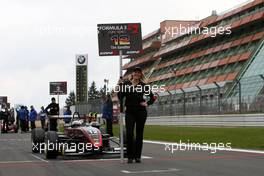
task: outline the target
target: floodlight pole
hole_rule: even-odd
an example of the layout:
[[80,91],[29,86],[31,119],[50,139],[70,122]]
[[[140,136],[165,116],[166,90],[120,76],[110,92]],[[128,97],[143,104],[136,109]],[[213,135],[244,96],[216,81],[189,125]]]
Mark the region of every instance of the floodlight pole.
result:
[[239,98],[238,96],[239,100],[239,112],[241,115],[242,111],[242,101],[241,88],[241,83],[239,79],[236,80],[236,81],[238,85],[239,93]]
[[[0,120],[0,134],[2,134],[2,131],[1,124],[3,124],[3,122],[1,118]],[[0,111],[2,111],[2,105],[0,103]]]
[[186,96],[186,92],[181,88],[179,89],[182,91],[183,95],[183,115],[186,115],[186,100],[185,102]]
[[58,124],[58,120],[60,115],[60,103],[59,98],[60,94],[58,90],[57,94],[58,106],[59,107],[58,114],[58,119],[56,119],[56,120]]
[[217,88],[218,100],[218,111],[219,115],[221,111],[220,101],[221,97],[220,99],[220,91],[221,87],[220,86],[217,82],[213,82]]
[[196,85],[197,89],[198,87],[199,93],[199,101],[200,99],[199,104],[199,114],[202,115],[202,88],[201,90],[200,86]]
[[1,124],[3,124],[3,120],[0,120],[0,134],[1,136],[2,132]]
[[[59,107],[60,108],[59,104],[60,104],[59,97],[59,92],[57,92],[57,97],[58,105]],[[58,116],[59,114],[60,116],[60,109],[59,110]]]
[[[123,114],[121,113],[124,113],[120,111],[120,117],[119,121],[120,127],[120,155],[121,163],[124,163],[124,146],[123,131]],[[119,53],[120,61],[119,59],[120,63],[120,77],[121,79],[123,75],[122,70],[122,50],[120,50]],[[121,109],[123,109],[123,107],[121,107],[122,106],[123,106],[122,100],[120,103],[120,110]]]

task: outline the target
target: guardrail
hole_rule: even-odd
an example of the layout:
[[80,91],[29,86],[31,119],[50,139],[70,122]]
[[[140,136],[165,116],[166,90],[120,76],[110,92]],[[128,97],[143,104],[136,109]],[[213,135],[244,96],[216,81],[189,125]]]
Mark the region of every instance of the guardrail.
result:
[[264,114],[234,114],[230,115],[197,115],[175,116],[170,116],[152,117],[148,117],[146,123],[146,125],[166,125],[187,126],[219,126],[226,127],[230,126],[247,127],[264,127]]

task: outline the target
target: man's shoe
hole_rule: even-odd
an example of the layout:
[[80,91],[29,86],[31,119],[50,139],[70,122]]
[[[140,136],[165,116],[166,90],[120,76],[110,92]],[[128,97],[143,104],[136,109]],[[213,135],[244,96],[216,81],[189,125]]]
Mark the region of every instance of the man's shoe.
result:
[[130,157],[127,161],[127,163],[133,163],[133,159],[130,159]]
[[141,159],[139,158],[135,158],[135,162],[137,163],[141,163]]

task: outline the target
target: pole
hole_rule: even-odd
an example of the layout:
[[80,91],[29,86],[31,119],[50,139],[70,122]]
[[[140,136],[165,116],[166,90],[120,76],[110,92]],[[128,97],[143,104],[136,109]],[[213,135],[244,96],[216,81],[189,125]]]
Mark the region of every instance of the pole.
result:
[[186,115],[186,101],[185,103],[186,96],[185,92],[182,88],[180,89],[183,93],[183,115]]
[[[264,81],[264,75],[259,75],[263,81]],[[263,109],[261,106],[261,103],[260,106],[260,113],[262,108]]]
[[108,94],[109,81],[109,78],[107,81],[106,88]]
[[242,111],[242,103],[241,90],[241,84],[240,80],[237,80],[238,82],[239,96],[239,111],[240,115]]
[[[58,105],[60,104],[59,99],[59,94],[58,92],[57,97]],[[58,116],[60,114],[60,110],[59,109],[59,113]],[[59,107],[60,107],[61,106],[59,106]]]
[[[119,121],[120,125],[120,155],[121,163],[124,163],[124,146],[123,131],[123,115],[121,111],[120,113],[120,117]],[[120,79],[123,76],[122,71],[122,50],[119,51],[120,60],[119,58],[120,64]],[[120,109],[122,105],[123,106],[121,103],[120,105]]]
[[220,114],[221,113],[221,109],[220,104],[221,104],[220,99],[221,99],[220,94],[220,88],[221,88],[215,81],[214,84],[215,84],[217,88],[218,100],[217,99],[218,103],[218,113]]
[[[58,91],[57,97],[59,109],[58,115],[58,119],[56,119],[58,125],[58,121],[60,114],[60,104],[59,97],[59,93]],[[57,126],[57,128],[58,128],[58,127]]]
[[199,92],[199,113],[201,116],[202,112],[202,88],[201,90],[200,86],[197,85],[196,87],[198,88]]

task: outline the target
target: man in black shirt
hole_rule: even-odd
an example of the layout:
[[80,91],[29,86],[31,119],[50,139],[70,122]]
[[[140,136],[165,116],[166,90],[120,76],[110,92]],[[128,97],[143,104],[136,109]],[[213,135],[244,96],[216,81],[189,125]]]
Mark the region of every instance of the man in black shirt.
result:
[[[59,115],[59,106],[56,102],[55,98],[54,97],[50,100],[53,101],[46,107],[45,112],[48,112],[46,113],[50,116]],[[57,131],[57,119],[55,118],[49,117],[50,121],[49,119],[50,123],[50,130],[53,131]]]

